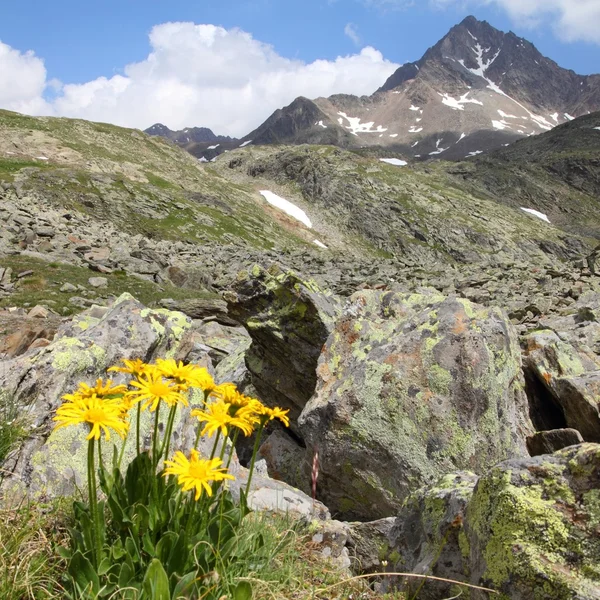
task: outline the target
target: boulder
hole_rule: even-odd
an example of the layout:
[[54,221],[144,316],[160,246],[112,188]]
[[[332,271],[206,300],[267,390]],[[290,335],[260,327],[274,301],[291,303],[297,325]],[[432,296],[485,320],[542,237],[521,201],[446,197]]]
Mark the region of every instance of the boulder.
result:
[[313,393],[316,385],[316,367],[319,356],[339,311],[338,302],[334,297],[323,292],[313,283],[304,281],[292,272],[280,273],[276,270],[267,271],[257,265],[250,273],[242,271],[233,287],[233,291],[225,293],[224,297],[228,304],[229,314],[245,326],[252,340],[252,344],[246,355],[246,364],[252,376],[253,383],[263,401],[271,405],[278,405],[290,409],[290,416],[294,422]]
[[539,456],[545,454],[550,454],[567,447],[580,444],[584,441],[578,430],[566,428],[564,429],[550,430],[537,432],[532,436],[527,439],[527,444],[528,450],[531,456]]
[[[600,597],[600,445],[582,444],[564,449],[554,454],[506,461],[494,467],[477,480],[472,475],[460,474],[446,476],[438,483],[414,493],[400,512],[390,536],[389,556],[395,570],[443,577],[495,590],[503,600],[594,600]],[[431,580],[424,582],[404,581],[412,598],[417,588],[419,600],[439,600],[467,590],[458,586]],[[471,589],[468,597],[474,600],[487,600],[492,597],[488,592]]]
[[[549,330],[542,330],[531,333],[524,338],[525,354],[524,367],[534,376],[538,386],[542,386],[542,393],[537,393],[537,398],[544,400],[544,390],[548,397],[544,404],[559,407],[566,427],[576,429],[586,441],[600,442],[600,358],[584,344],[580,344],[576,347],[562,340],[558,334]],[[537,411],[543,413],[546,409],[538,404]]]
[[[50,497],[70,494],[77,488],[84,489],[86,473],[86,448],[85,433],[82,428],[70,427],[54,430],[52,419],[63,395],[72,392],[81,380],[92,385],[98,377],[106,377],[106,368],[117,363],[123,358],[141,358],[149,362],[158,357],[175,356],[182,338],[191,325],[190,319],[181,313],[148,309],[125,293],[106,311],[97,311],[93,308],[75,317],[69,322],[61,325],[52,343],[36,351],[0,363],[0,394],[12,397],[31,428],[31,435],[17,451],[10,455],[2,466],[5,472],[11,473],[3,485],[19,491],[28,490],[32,496]],[[187,438],[193,439],[194,431],[184,420],[184,413],[180,411],[177,420],[174,448],[183,445]],[[149,442],[151,427],[151,416],[145,411],[142,421],[142,437]],[[126,447],[124,465],[133,455],[134,436],[130,435]],[[112,444],[105,444],[108,461],[112,455]],[[124,377],[116,373],[112,378],[118,382]]]
[[311,454],[317,449],[320,457],[319,496],[331,509],[345,517],[371,520],[392,515],[411,492],[449,472],[460,469],[482,473],[494,464],[511,457],[527,456],[525,437],[534,432],[529,418],[516,333],[501,310],[478,307],[465,299],[443,296],[434,290],[422,288],[421,293],[409,294],[367,290],[353,295],[342,317],[338,319],[319,360],[316,392],[299,419],[300,431]]
[[[552,455],[508,461],[497,466],[480,478],[466,512],[465,529],[468,544],[470,581],[501,591],[502,597],[512,600],[595,600],[600,597],[600,445],[583,444],[562,450]],[[489,598],[485,592],[472,592],[472,600],[483,600]]]
[[[464,581],[469,569],[468,545],[463,526],[466,508],[472,496],[478,477],[466,471],[445,476],[434,485],[423,488],[412,494],[400,511],[388,536],[390,561],[394,572],[407,572],[423,575],[432,575],[436,577]],[[411,598],[419,588],[419,600],[434,600],[451,597],[456,590],[454,585],[445,582],[429,581],[424,584],[422,580],[407,578],[404,582],[396,581],[394,587],[404,589]]]

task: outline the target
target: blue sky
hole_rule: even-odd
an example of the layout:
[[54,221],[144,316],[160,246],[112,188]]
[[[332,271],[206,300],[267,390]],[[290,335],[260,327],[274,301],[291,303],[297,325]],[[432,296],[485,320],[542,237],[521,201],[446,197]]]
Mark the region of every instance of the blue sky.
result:
[[[239,63],[240,73],[229,73],[231,82],[240,80],[246,70],[256,77],[283,69],[290,81],[294,69],[299,68],[298,88],[285,84],[302,93],[301,83],[306,79],[306,96],[335,92],[324,85],[312,85],[315,69],[337,69],[333,82],[354,93],[371,93],[401,63],[417,59],[452,27],[470,13],[502,30],[511,30],[533,42],[541,52],[565,67],[586,74],[600,71],[600,34],[589,21],[600,15],[600,0],[470,0],[237,0],[210,2],[203,0],[106,0],[87,2],[71,0],[33,0],[5,4],[0,25],[0,41],[12,60],[4,69],[0,51],[0,86],[12,87],[9,78],[21,76],[22,99],[15,89],[0,95],[0,106],[32,112],[112,120],[109,113],[93,106],[95,101],[106,106],[115,101],[114,122],[136,126],[160,116],[160,112],[127,115],[115,99],[129,84],[118,76],[132,77],[126,66],[138,63],[138,76],[149,84],[154,67],[147,60],[150,52],[161,46],[166,57],[160,69],[161,86],[169,76],[169,69],[203,73],[207,62],[218,63],[210,53],[195,53],[178,46],[177,37],[188,35],[171,28],[167,33],[155,29],[159,42],[148,39],[154,27],[170,22],[220,25],[226,33],[220,53],[230,40],[237,53],[231,51],[231,61]],[[181,101],[170,107],[164,97],[194,96],[184,73],[172,88],[163,87],[158,102],[166,114],[161,120],[172,126],[182,125]],[[239,134],[254,121],[239,119],[230,125],[213,117],[209,105],[205,119],[197,112],[209,102],[207,95],[186,118],[195,120],[186,124],[219,127],[225,133]],[[255,63],[244,64],[244,43],[231,32],[236,27],[251,35],[256,44],[262,43],[257,60],[265,68],[255,72]],[[288,101],[284,92],[263,86],[263,100]],[[249,111],[249,94],[256,98],[253,79],[238,88]],[[382,54],[359,56],[365,46]],[[355,59],[337,64],[339,56]],[[362,70],[365,80],[357,84]],[[41,99],[35,95],[43,85]],[[143,95],[134,96],[139,105]],[[59,103],[52,102],[56,96],[62,97]],[[207,73],[209,79],[219,73]],[[193,84],[202,87],[202,79]]]

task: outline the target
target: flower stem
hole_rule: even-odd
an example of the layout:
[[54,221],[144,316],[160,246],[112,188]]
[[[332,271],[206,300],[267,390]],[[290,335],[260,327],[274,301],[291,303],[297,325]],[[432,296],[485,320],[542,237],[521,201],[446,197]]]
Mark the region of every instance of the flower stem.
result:
[[155,418],[153,436],[152,453],[153,465],[154,470],[158,463],[158,430],[159,420],[160,406],[160,402],[157,406],[155,413]]
[[141,403],[138,403],[137,407],[136,426],[136,442],[137,454],[139,457],[140,453],[140,427],[141,407]]
[[219,429],[216,434],[215,440],[210,457],[211,461],[214,458],[220,437],[221,433],[220,429]]
[[100,561],[101,553],[98,514],[97,491],[95,469],[95,458],[94,453],[95,445],[93,437],[88,443],[88,490],[90,509],[90,514],[92,522],[92,564],[96,569]]
[[171,407],[168,419],[167,426],[165,434],[159,456],[163,456],[164,451],[164,459],[167,460],[170,447],[171,437],[174,420],[177,408],[177,404],[175,404]]
[[249,471],[245,494],[247,499],[250,488],[252,478],[257,454],[261,439],[263,430],[265,425],[262,422],[257,432],[250,466]]
[[226,468],[229,469],[232,459],[233,455],[235,451],[236,444],[240,430],[236,428],[232,442],[231,452],[230,452],[227,463]]
[[124,437],[119,455],[117,466],[117,469],[120,471],[123,458],[126,444],[127,442],[127,437],[128,436]]

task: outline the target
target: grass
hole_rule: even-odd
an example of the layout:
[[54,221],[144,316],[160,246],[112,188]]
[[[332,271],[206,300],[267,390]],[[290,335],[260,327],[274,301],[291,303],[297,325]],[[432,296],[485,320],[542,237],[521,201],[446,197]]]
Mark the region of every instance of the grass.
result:
[[[246,580],[252,584],[253,598],[263,600],[331,600],[352,598],[356,600],[403,600],[402,594],[384,595],[374,592],[366,581],[352,580],[332,564],[325,560],[312,540],[309,528],[284,516],[264,513],[250,513],[239,533],[239,561],[234,571],[219,575],[238,581]],[[45,504],[25,504],[12,510],[0,510],[0,599],[5,600],[52,600],[65,597],[61,579],[65,566],[57,552],[58,546],[67,545],[67,500]],[[243,547],[243,543],[252,543],[248,535],[262,536],[263,544],[260,552],[248,555]]]
[[[65,283],[83,286],[93,294],[87,297],[103,296],[118,296],[127,291],[145,305],[150,307],[155,306],[161,299],[170,298],[177,300],[216,297],[212,292],[183,289],[170,285],[161,285],[133,276],[121,271],[108,274],[100,274],[83,267],[54,262],[48,263],[42,260],[20,255],[0,256],[0,265],[12,268],[14,273],[32,270],[33,274],[21,279],[17,288],[11,295],[0,299],[0,307],[15,306],[34,306],[38,304],[46,304],[54,311],[65,315],[72,314],[82,309],[69,303],[69,299],[74,296],[86,296],[81,290],[70,292],[60,292],[60,287]],[[107,279],[108,287],[94,290],[88,283],[88,278],[100,275]]]
[[[4,393],[0,393],[0,465],[19,442],[26,437],[27,431],[27,425],[26,420],[19,415],[17,404],[12,397]],[[0,484],[4,475],[0,469]]]
[[0,599],[5,600],[50,600],[65,598],[60,580],[64,565],[56,553],[56,547],[66,541],[65,530],[66,517],[63,508],[64,502],[47,505],[34,505],[24,504],[14,509],[0,509]]
[[15,174],[19,172],[21,169],[30,167],[41,168],[48,168],[48,165],[42,161],[30,161],[18,159],[4,158],[0,158],[0,180],[12,182]]

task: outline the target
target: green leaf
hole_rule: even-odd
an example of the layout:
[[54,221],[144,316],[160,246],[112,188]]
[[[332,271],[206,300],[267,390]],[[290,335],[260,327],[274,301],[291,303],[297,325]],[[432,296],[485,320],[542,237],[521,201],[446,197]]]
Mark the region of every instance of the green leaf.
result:
[[171,600],[168,577],[160,561],[156,559],[153,559],[146,572],[142,585],[143,592],[146,594],[149,600]]
[[191,592],[194,585],[197,580],[196,571],[191,571],[193,572],[188,573],[181,578],[175,587],[172,597],[175,600],[187,599],[191,596],[190,592]]
[[118,584],[119,588],[124,588],[129,587],[132,579],[134,575],[133,571],[127,562],[124,562],[121,566],[118,579]]
[[249,582],[241,581],[243,582],[239,582],[233,592],[232,600],[252,600],[252,588]]
[[155,555],[161,562],[161,563],[165,564],[169,558],[173,547],[178,540],[178,536],[173,532],[166,532],[160,540],[156,545],[155,550]]
[[68,571],[77,587],[81,592],[88,591],[97,594],[100,587],[98,576],[89,560],[80,552],[76,551],[73,555],[68,566]]
[[126,473],[125,484],[129,505],[134,505],[137,501],[147,505],[151,481],[155,475],[152,471],[152,463],[148,453],[142,453],[133,460],[129,465]]

